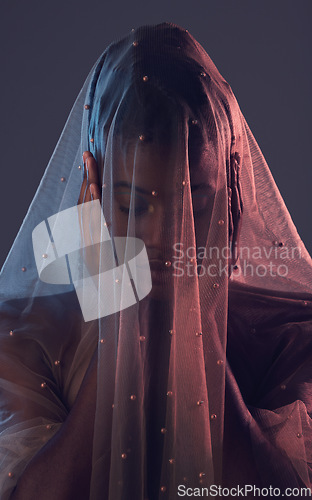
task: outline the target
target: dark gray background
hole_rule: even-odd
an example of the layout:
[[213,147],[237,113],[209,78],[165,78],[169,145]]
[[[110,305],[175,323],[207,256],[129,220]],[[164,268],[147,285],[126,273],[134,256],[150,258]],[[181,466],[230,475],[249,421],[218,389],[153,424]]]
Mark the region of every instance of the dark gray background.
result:
[[312,184],[311,161],[311,94],[312,82],[311,59],[312,0],[179,0],[138,1],[54,0],[50,2],[39,0],[1,0],[0,60],[1,68],[1,167],[0,228],[1,234],[0,267],[4,261],[25,215],[75,99],[93,63],[110,42],[140,25],[168,21],[176,23],[187,29],[204,47],[234,91],[243,113],[264,154],[300,234],[308,249],[312,253],[312,237],[310,229],[310,195]]

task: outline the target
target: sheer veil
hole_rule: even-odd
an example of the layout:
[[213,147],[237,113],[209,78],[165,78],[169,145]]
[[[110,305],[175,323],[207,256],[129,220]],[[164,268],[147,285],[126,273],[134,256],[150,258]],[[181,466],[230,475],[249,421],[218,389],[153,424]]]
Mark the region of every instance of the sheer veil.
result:
[[[226,374],[244,412],[249,437],[254,426],[287,456],[303,484],[309,485],[310,439],[303,430],[311,426],[304,402],[297,400],[276,408],[262,406],[258,413],[241,401],[235,379],[226,360],[229,297],[244,294],[282,301],[289,300],[311,315],[312,261],[298,234],[262,154],[230,88],[204,50],[188,31],[170,23],[133,29],[127,36],[111,44],[95,63],[78,96],[0,275],[1,312],[0,349],[1,363],[8,367],[9,376],[0,378],[0,386],[4,396],[0,404],[0,475],[3,498],[10,492],[31,456],[59,429],[70,410],[94,350],[98,350],[98,386],[90,499],[176,498],[178,484],[201,487],[222,483],[223,467]],[[82,153],[87,150],[95,156],[101,178],[102,202],[77,205],[83,174]],[[41,409],[37,418],[27,418],[27,411],[11,409],[17,395],[25,409],[37,404]],[[243,325],[249,330],[258,319],[241,306]],[[263,484],[268,480],[262,458],[256,470]],[[233,213],[239,214],[239,237]],[[259,442],[253,441],[256,456]]]

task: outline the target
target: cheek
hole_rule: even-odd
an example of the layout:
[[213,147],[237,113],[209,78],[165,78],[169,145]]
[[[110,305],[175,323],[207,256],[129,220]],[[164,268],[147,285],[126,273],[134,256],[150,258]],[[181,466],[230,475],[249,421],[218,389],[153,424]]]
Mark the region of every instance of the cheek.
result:
[[112,236],[123,236],[123,237],[127,236],[128,222],[128,218],[127,214],[121,212],[119,208],[119,202],[115,199],[113,204],[112,217]]

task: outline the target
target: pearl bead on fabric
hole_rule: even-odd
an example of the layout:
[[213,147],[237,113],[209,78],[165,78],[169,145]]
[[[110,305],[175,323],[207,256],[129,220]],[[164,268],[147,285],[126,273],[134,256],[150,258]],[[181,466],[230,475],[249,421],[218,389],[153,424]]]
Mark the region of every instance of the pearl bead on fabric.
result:
[[223,219],[220,219],[218,222],[219,225],[224,225],[224,223],[225,223]]
[[13,478],[14,476],[13,472],[9,472],[8,475],[9,478]]
[[151,194],[152,194],[152,196],[156,197],[158,194],[159,193],[155,190],[153,190]]
[[169,461],[170,464],[174,464],[175,463],[175,459],[174,458],[170,458]]
[[174,330],[169,330],[169,334],[172,335],[174,334]]
[[161,489],[161,491],[163,494],[166,490],[166,486],[161,486],[160,491]]
[[47,424],[46,427],[47,430],[51,430],[52,429],[52,425],[51,424]]
[[139,43],[138,41],[135,41],[131,44],[135,47],[137,47]]
[[204,472],[200,472],[199,474],[199,478],[201,478],[205,477],[206,474]]
[[13,330],[10,330],[9,335],[11,336],[15,335],[14,334]]
[[130,396],[130,399],[134,401],[135,399],[136,401],[136,397],[134,394]]
[[197,402],[197,406],[202,406],[204,403],[204,401],[200,400],[198,401]]
[[60,366],[61,363],[60,360],[56,360],[54,363],[55,366]]
[[166,428],[161,428],[161,433],[164,434],[167,432]]
[[48,254],[44,253],[43,255],[42,253],[42,258],[45,259],[48,257]]
[[21,268],[22,272],[24,272],[28,269],[25,267],[23,267]]
[[284,246],[284,244],[281,240],[280,242],[276,240],[275,240],[271,243],[275,246],[282,247]]
[[303,434],[301,433],[297,433],[297,438],[302,438]]
[[144,342],[146,339],[146,337],[144,336],[140,336],[139,338],[140,342]]
[[166,267],[170,267],[171,265],[171,261],[166,261],[165,264]]
[[44,388],[48,387],[47,386],[46,382],[42,382],[44,383],[41,383],[40,387],[44,389]]
[[105,339],[101,339],[100,342],[102,344],[106,343],[105,342]]
[[201,335],[202,337],[202,332],[196,332],[196,336],[200,337]]
[[90,109],[90,105],[86,104],[85,103],[84,108],[85,110],[89,110]]
[[283,383],[280,387],[281,390],[286,390],[286,385],[284,384]]
[[94,143],[94,138],[91,138],[90,141],[92,143]]
[[126,453],[122,453],[121,457],[122,459],[126,459],[127,458],[127,454]]
[[145,139],[145,136],[142,134],[140,136],[139,134],[139,139],[142,143]]
[[172,391],[168,391],[167,394],[168,397],[170,397],[174,394],[173,393]]
[[148,81],[148,76],[146,75],[144,76],[143,77],[143,81],[146,82]]
[[211,420],[215,420],[217,417],[217,415],[215,414],[211,414],[210,418]]
[[66,178],[65,180],[65,177],[61,177],[60,181],[61,179],[61,182],[65,182]]

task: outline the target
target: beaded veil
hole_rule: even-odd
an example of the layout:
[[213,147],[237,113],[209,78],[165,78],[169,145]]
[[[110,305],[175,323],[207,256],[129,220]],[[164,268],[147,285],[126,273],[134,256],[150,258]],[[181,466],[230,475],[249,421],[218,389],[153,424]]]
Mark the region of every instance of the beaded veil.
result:
[[[243,409],[246,435],[253,443],[253,457],[259,452],[259,440],[252,439],[254,426],[289,462],[302,484],[309,485],[309,462],[311,458],[311,441],[302,430],[310,428],[310,418],[303,398],[294,398],[276,407],[263,404],[256,411],[242,401],[239,386],[226,359],[229,297],[257,293],[259,297],[275,296],[283,308],[284,298],[311,312],[312,263],[288,213],[263,156],[241,112],[232,91],[200,44],[184,29],[169,23],[133,29],[127,36],[109,46],[94,65],[76,101],[1,273],[0,385],[0,490],[6,499],[30,458],[58,431],[69,412],[94,351],[98,351],[98,383],[90,499],[97,500],[176,498],[178,486],[184,484],[193,488],[231,482],[233,478],[224,472],[224,425],[227,382],[233,389],[238,406]],[[88,149],[96,159],[101,182],[101,204],[94,202],[77,207],[83,172],[82,153]],[[243,319],[240,328],[256,328],[257,318],[250,312],[244,317],[243,302],[236,305]],[[262,457],[255,467],[260,484],[269,481]],[[292,429],[288,415],[297,423]],[[299,446],[298,433],[304,434]],[[107,270],[110,278],[101,279]]]

